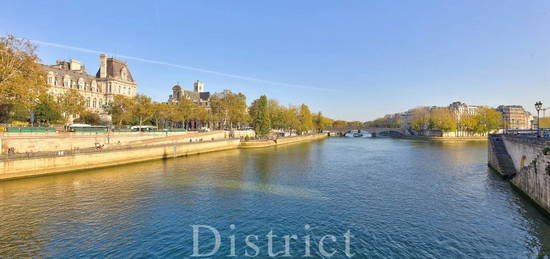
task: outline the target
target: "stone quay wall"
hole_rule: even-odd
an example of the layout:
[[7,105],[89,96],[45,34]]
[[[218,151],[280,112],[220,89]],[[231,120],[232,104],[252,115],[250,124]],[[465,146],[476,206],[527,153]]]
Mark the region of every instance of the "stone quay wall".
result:
[[541,208],[550,215],[550,141],[546,139],[508,135],[492,135],[489,139],[489,165],[503,175],[511,177],[511,184],[525,194]]
[[0,160],[0,168],[2,168],[0,175],[0,180],[10,179],[48,174],[112,166],[150,160],[162,159],[223,150],[239,148],[240,139],[226,139],[211,141],[168,144],[158,144],[149,146],[133,147],[112,150],[108,150],[72,155],[43,157],[27,159],[5,160]]
[[324,133],[319,134],[300,136],[288,137],[280,138],[272,140],[255,140],[245,141],[241,142],[241,148],[255,148],[268,147],[287,144],[300,142],[316,140],[321,139],[328,137],[328,134]]
[[230,137],[235,138],[254,137],[255,133],[251,130],[236,131],[188,132],[103,132],[99,133],[77,132],[37,133],[10,133],[6,132],[0,133],[0,155],[6,154],[9,148],[14,148],[16,153],[25,153],[48,152],[63,150],[69,150],[93,148],[97,145],[104,145],[106,148],[114,146],[127,145],[140,145],[153,143],[158,144],[161,140],[167,143],[178,142],[192,142],[224,139]]
[[[113,144],[107,145],[102,149],[88,148],[76,151],[54,150],[57,152],[41,152],[29,157],[20,155],[11,157],[7,156],[0,159],[0,180],[4,180],[81,170],[113,166],[144,161],[177,157],[209,152],[226,150],[231,149],[261,147],[252,145],[248,146],[240,141],[248,134],[254,134],[249,131],[232,132],[224,131],[212,131],[214,132],[191,133],[168,136],[158,136],[154,138],[145,138],[128,141],[124,144]],[[326,134],[283,138],[273,141],[271,145],[278,145],[302,142],[324,138]]]
[[17,153],[57,151],[58,150],[64,150],[83,149],[93,147],[97,144],[102,145],[121,145],[129,144],[134,141],[157,138],[167,136],[180,136],[188,134],[188,132],[124,132],[103,132],[99,133],[87,132],[29,133],[14,133],[2,132],[0,136],[1,147],[0,154],[5,154],[9,148],[14,148]]

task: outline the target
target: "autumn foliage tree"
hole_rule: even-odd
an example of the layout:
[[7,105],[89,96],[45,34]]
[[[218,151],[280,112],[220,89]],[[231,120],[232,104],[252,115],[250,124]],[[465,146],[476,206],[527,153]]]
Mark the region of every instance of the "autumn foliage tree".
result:
[[35,52],[36,48],[30,41],[17,38],[13,36],[8,36],[4,37],[0,37],[0,103],[10,108],[17,104],[21,106],[29,115],[39,103],[39,97],[47,92],[48,86],[46,83],[46,75],[38,63],[39,59]]
[[430,110],[429,117],[430,128],[440,130],[443,132],[450,132],[455,131],[457,127],[456,120],[452,111],[447,108],[438,107]]
[[86,99],[75,89],[70,89],[62,95],[58,97],[57,101],[65,119],[65,121],[69,121],[69,116],[74,115],[79,115],[85,111]]

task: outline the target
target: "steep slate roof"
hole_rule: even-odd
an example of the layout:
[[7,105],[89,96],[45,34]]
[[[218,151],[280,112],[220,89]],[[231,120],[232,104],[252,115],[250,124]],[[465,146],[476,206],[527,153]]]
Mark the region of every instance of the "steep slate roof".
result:
[[200,92],[199,95],[200,95],[200,99],[205,100],[203,101],[208,101],[210,98],[210,92]]
[[45,71],[48,72],[53,72],[55,75],[56,79],[59,83],[61,86],[63,83],[63,79],[65,75],[69,75],[70,76],[72,81],[79,81],[77,80],[81,78],[87,83],[92,83],[90,82],[94,80],[97,78],[92,75],[89,74],[84,71],[74,71],[69,69],[65,64],[49,65],[40,64]]
[[[122,69],[122,68],[126,68],[127,74],[127,81],[134,82],[132,75],[129,69],[126,62],[122,61],[112,58],[107,58],[107,76],[113,78],[117,79],[122,80],[120,73]],[[99,77],[100,75],[101,65],[96,74],[96,77],[100,78]]]

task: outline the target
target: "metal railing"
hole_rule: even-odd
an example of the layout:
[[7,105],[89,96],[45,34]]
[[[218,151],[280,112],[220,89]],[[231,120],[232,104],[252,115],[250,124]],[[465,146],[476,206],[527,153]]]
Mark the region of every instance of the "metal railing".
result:
[[504,129],[503,132],[504,135],[512,135],[526,137],[531,137],[535,138],[539,137],[544,138],[550,138],[550,128],[543,128],[539,129]]

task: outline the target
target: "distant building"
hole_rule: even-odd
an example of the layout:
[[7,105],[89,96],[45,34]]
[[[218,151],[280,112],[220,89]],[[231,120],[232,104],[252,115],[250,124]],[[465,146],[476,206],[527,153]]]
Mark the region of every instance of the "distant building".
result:
[[129,70],[127,63],[113,58],[108,58],[104,53],[100,57],[100,66],[95,76],[87,73],[84,66],[79,61],[72,59],[68,61],[57,61],[55,65],[41,65],[47,74],[47,83],[51,86],[48,93],[57,98],[63,95],[71,89],[75,89],[86,99],[86,107],[89,111],[97,113],[104,113],[103,105],[113,101],[114,95],[122,95],[132,97],[136,96],[137,84],[134,80]]
[[480,107],[481,106],[469,105],[468,105],[462,102],[457,101],[452,103],[448,106],[449,110],[453,112],[455,115],[458,121],[460,121],[463,116],[466,115],[475,115],[477,114]]
[[502,115],[503,126],[506,128],[515,129],[527,129],[532,127],[533,116],[529,112],[525,111],[523,107],[519,105],[502,105],[497,107],[497,111],[499,111]]
[[204,83],[200,81],[196,81],[194,84],[193,91],[189,91],[184,89],[178,84],[172,87],[172,93],[168,99],[168,103],[172,104],[176,104],[180,102],[181,98],[185,98],[190,99],[193,103],[202,105],[207,106],[209,105],[210,96],[210,92],[204,92]]

